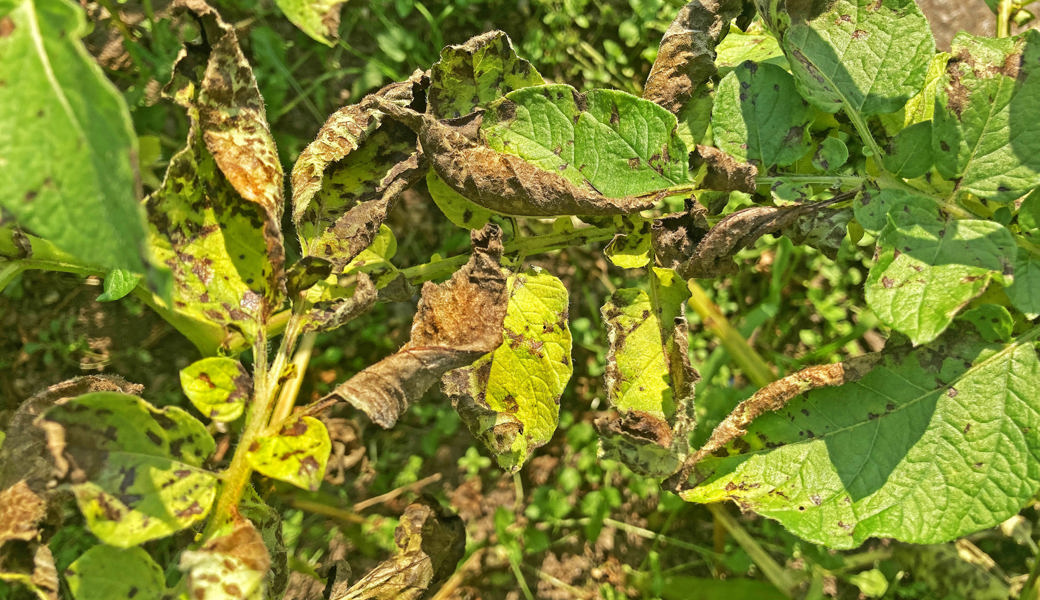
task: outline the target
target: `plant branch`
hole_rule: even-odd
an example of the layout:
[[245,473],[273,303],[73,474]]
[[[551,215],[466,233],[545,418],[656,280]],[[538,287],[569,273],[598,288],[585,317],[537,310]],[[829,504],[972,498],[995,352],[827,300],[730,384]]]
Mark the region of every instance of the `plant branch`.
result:
[[737,520],[724,505],[713,503],[706,505],[716,521],[721,524],[729,534],[761,570],[764,576],[787,597],[795,598],[798,584],[766,551]]
[[708,296],[704,289],[694,280],[690,280],[687,285],[692,296],[688,302],[690,306],[700,317],[704,325],[720,342],[751,382],[760,387],[765,386],[776,378],[770,367],[729,322],[718,307]]

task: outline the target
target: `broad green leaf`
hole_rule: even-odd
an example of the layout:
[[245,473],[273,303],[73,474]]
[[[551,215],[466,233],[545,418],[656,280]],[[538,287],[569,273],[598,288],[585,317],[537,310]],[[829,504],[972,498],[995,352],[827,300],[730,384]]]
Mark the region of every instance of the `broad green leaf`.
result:
[[1040,314],[1040,257],[1028,252],[1020,250],[1015,259],[1014,268],[1014,277],[1012,283],[1006,288],[1006,292],[1013,306],[1024,313],[1027,317],[1032,318]]
[[1012,38],[995,39],[959,34],[953,41],[952,52],[936,103],[932,144],[938,171],[946,178],[959,180],[958,189],[992,202],[1011,202],[1034,188],[1040,180],[1040,119],[1035,118],[1040,99],[1040,31],[1030,30]]
[[803,96],[820,109],[832,113],[844,109],[863,114],[890,113],[898,110],[923,86],[928,63],[935,51],[933,38],[927,21],[913,0],[837,0],[828,4],[821,13],[814,4],[803,4],[801,10],[791,10],[792,23],[782,34],[781,43]]
[[498,151],[518,156],[542,169],[558,173],[576,185],[590,186],[607,197],[619,197],[646,193],[688,182],[688,159],[685,145],[676,133],[677,122],[675,116],[654,103],[618,91],[594,90],[582,95],[568,85],[546,85],[517,90],[490,106],[484,118],[481,130],[489,146]]
[[544,84],[542,77],[528,61],[517,57],[509,38],[503,31],[492,31],[472,38],[464,44],[449,46],[441,51],[440,58],[430,69],[430,88],[428,93],[429,113],[440,119],[456,118],[469,113],[514,90]]
[[867,304],[885,324],[908,336],[916,344],[928,343],[939,336],[963,307],[985,289],[991,278],[1011,270],[1016,254],[1016,245],[1010,232],[997,222],[977,220],[942,220],[934,207],[909,204],[890,216],[891,222],[882,232],[878,244],[880,253],[867,278],[865,294]]
[[146,551],[139,547],[122,548],[104,545],[98,545],[89,549],[65,570],[64,575],[75,600],[109,600],[117,598],[161,598],[166,591],[165,580],[162,569],[149,555]]
[[715,63],[721,75],[726,75],[730,71],[746,61],[752,61],[756,63],[769,63],[784,68],[788,67],[786,59],[775,37],[766,31],[755,30],[753,24],[746,34],[733,24],[728,34],[717,46]]
[[941,86],[950,55],[945,52],[939,52],[930,60],[925,77],[925,83],[919,92],[907,101],[904,111],[904,126],[909,126],[920,122],[933,120],[935,108],[935,100]]
[[640,268],[649,264],[651,248],[651,221],[635,215],[614,216],[614,221],[620,231],[604,249],[605,256],[617,267],[628,269]]
[[41,418],[55,461],[72,481],[71,487],[90,530],[107,545],[128,547],[169,535],[192,525],[206,516],[215,496],[218,477],[200,467],[214,449],[214,441],[201,423],[182,409],[171,407],[158,410],[136,396],[112,392],[97,392],[83,395],[48,410]]
[[141,279],[142,275],[123,269],[113,269],[104,278],[104,292],[95,299],[99,302],[106,302],[115,301],[121,299],[133,291]]
[[610,343],[607,356],[606,387],[609,403],[621,416],[608,422],[597,423],[603,435],[601,446],[605,455],[622,461],[641,474],[659,477],[670,475],[678,469],[688,450],[688,437],[692,422],[691,416],[693,387],[696,375],[690,366],[687,354],[687,330],[682,308],[690,294],[685,281],[668,269],[652,269],[651,293],[635,288],[617,290],[601,310]]
[[333,39],[338,38],[338,31],[341,7],[347,0],[275,0],[278,7],[290,21],[311,38],[328,46],[334,46]]
[[911,179],[922,176],[932,169],[934,161],[932,149],[932,121],[922,121],[908,126],[897,133],[890,142],[882,159],[885,169],[892,173],[904,178]]
[[1013,337],[1014,319],[1006,307],[1001,305],[984,303],[963,312],[959,318],[972,324],[984,340],[988,342],[1007,342]]
[[492,212],[470,201],[447,185],[432,169],[427,175],[426,181],[430,195],[439,209],[453,224],[466,229],[479,229],[489,222]]
[[888,216],[903,210],[919,210],[927,212],[935,206],[935,200],[919,194],[898,189],[885,189],[879,190],[865,189],[856,199],[853,203],[856,219],[864,229],[876,234],[881,232],[888,224]]
[[90,31],[80,7],[65,0],[6,1],[0,7],[0,151],[0,205],[24,229],[47,240],[85,264],[103,268],[121,268],[137,273],[145,272],[145,221],[138,202],[137,165],[137,144],[127,106],[118,90],[105,78],[95,59],[88,54],[79,39]]
[[285,424],[276,435],[259,437],[248,450],[247,458],[255,470],[267,476],[313,491],[317,490],[323,478],[331,448],[331,441],[327,430],[322,422],[312,417],[305,416]]
[[825,172],[834,172],[847,162],[849,155],[848,148],[842,140],[836,137],[829,136],[822,141],[814,153],[812,162],[815,167]]
[[488,447],[502,468],[515,471],[521,467],[534,449],[544,444],[550,439],[558,424],[560,397],[573,371],[571,356],[572,337],[567,322],[568,293],[562,282],[553,275],[536,268],[510,276],[507,283],[510,294],[504,323],[502,344],[492,353],[479,359],[470,366],[454,370],[444,376],[444,393],[449,396],[469,430]]
[[239,517],[218,536],[208,540],[197,550],[186,550],[180,555],[179,568],[186,572],[190,597],[195,600],[264,600],[264,579],[270,566],[270,557],[261,535],[249,520]]
[[1021,509],[1040,486],[1040,464],[1032,458],[1040,449],[1040,408],[1035,391],[1040,383],[1040,368],[1033,342],[1024,340],[1005,346],[982,342],[959,330],[926,347],[890,349],[882,363],[856,382],[812,392],[753,422],[743,439],[758,449],[730,447],[731,456],[708,456],[695,466],[696,487],[681,494],[686,500],[696,502],[735,501],[743,508],[777,520],[803,539],[837,548],[854,548],[870,537],[890,537],[913,543],[945,542],[998,524]]
[[252,382],[251,377],[239,361],[228,357],[208,357],[195,362],[180,371],[180,383],[185,394],[202,415],[217,422],[230,422],[240,417],[252,392]]
[[804,156],[810,147],[809,126],[813,118],[813,112],[806,101],[798,94],[793,77],[782,68],[774,65],[745,62],[726,75],[719,84],[712,113],[712,129],[717,147],[743,161],[754,162],[761,173],[775,166],[788,166]]

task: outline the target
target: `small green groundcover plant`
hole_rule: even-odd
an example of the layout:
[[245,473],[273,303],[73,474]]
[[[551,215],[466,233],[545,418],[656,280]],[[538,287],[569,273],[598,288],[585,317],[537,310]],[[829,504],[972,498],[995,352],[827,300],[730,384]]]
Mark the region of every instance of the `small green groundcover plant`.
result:
[[[47,599],[67,588],[75,598],[280,598],[287,573],[278,517],[250,487],[253,473],[314,491],[322,482],[332,443],[322,417],[349,404],[386,429],[435,385],[450,398],[466,426],[504,469],[516,471],[553,435],[572,369],[567,289],[553,273],[525,264],[529,258],[559,249],[608,242],[603,253],[614,265],[644,276],[643,284],[600,299],[609,341],[605,384],[612,413],[597,423],[603,456],[617,459],[691,503],[730,502],[779,522],[803,539],[840,550],[875,536],[921,543],[948,541],[999,523],[1020,510],[1040,487],[1040,325],[1040,32],[993,39],[960,34],[949,52],[936,52],[928,24],[913,0],[829,0],[825,2],[706,0],[683,7],[664,37],[642,96],[549,83],[496,31],[444,49],[437,63],[333,113],[291,170],[289,207],[302,258],[288,263],[283,232],[284,175],[255,79],[231,26],[201,0],[176,0],[171,15],[184,45],[163,95],[185,109],[191,129],[157,190],[141,200],[135,138],[126,104],[80,44],[86,23],[79,7],[66,0],[0,0],[0,287],[28,268],[104,275],[104,300],[136,294],[196,345],[204,357],[181,371],[181,384],[197,412],[149,404],[138,387],[114,377],[86,377],[55,385],[22,404],[5,434],[0,471],[0,579]],[[768,232],[833,254],[842,244],[875,249],[864,298],[890,334],[883,351],[791,373],[763,386],[692,448],[695,381],[685,309],[697,282],[741,268],[733,255]],[[431,504],[409,506],[395,536],[400,552],[350,585],[327,592],[332,598],[419,598],[453,572],[465,546],[461,525]],[[314,336],[360,318],[374,303],[418,297],[410,341],[308,406],[295,402]],[[394,265],[396,238],[384,222],[401,193],[422,180],[445,217],[471,232],[472,253],[405,268]],[[57,575],[47,539],[73,502],[100,543]],[[301,27],[325,42],[338,3],[278,2]],[[157,565],[147,543],[172,536],[183,543],[177,564]],[[214,431],[232,432],[234,443],[215,460]],[[520,219],[540,226],[538,235],[520,235]]]

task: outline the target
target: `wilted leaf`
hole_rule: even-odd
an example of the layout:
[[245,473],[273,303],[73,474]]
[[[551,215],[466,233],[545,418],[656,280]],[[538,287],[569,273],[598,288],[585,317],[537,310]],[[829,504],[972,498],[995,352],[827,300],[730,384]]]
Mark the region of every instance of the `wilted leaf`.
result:
[[46,502],[31,490],[24,480],[0,492],[0,546],[11,540],[17,540],[28,541],[34,539],[39,533],[37,525],[46,513]]
[[977,37],[961,32],[953,41],[952,52],[936,103],[932,144],[937,170],[946,178],[959,180],[958,190],[969,192],[992,202],[1010,202],[1025,194],[1040,182],[1040,121],[1034,117],[1040,102],[1040,31],[1029,30],[1012,38],[997,39]]
[[[379,109],[417,132],[422,151],[439,177],[452,189],[474,203],[499,213],[523,216],[551,216],[564,214],[597,215],[626,214],[652,207],[657,198],[653,191],[673,184],[667,183],[644,190],[645,196],[624,196],[623,190],[612,197],[613,190],[603,192],[580,172],[581,163],[561,173],[559,157],[553,155],[554,167],[544,161],[554,151],[540,146],[546,140],[535,140],[528,149],[534,154],[515,156],[512,148],[507,152],[508,141],[503,139],[504,131],[513,131],[513,125],[499,128],[499,133],[484,132],[490,143],[502,152],[487,146],[480,139],[481,126],[486,115],[495,114],[495,123],[502,123],[505,117],[512,120],[520,110],[513,102],[514,98],[533,99],[538,109],[556,111],[540,93],[550,93],[564,110],[568,101],[576,111],[576,92],[568,86],[540,86],[515,91],[494,106],[493,113],[477,112],[453,121],[440,121],[377,98],[371,100]],[[672,160],[672,167],[685,171],[685,160],[674,162],[675,150],[685,157],[685,150],[680,139],[674,136],[673,154],[667,154],[668,147],[641,147],[640,151],[657,152],[651,165],[639,158],[629,145],[613,133],[600,132],[612,141],[603,145],[612,163],[602,165],[608,186],[626,185],[620,173],[629,172],[637,183],[650,177],[663,181],[655,169]],[[579,148],[579,140],[570,133],[588,132],[598,126],[589,111],[576,127],[565,118],[566,128],[560,131],[560,152],[584,154],[600,159],[596,148]],[[642,115],[640,119],[654,120],[654,115]],[[654,131],[658,130],[666,124],[654,123]],[[603,120],[609,120],[610,112],[603,116]],[[644,128],[647,122],[636,119]],[[568,136],[573,144],[564,144]],[[641,109],[654,105],[646,102]],[[615,152],[624,151],[623,159]],[[638,176],[649,171],[652,175]],[[675,130],[674,119],[670,131]]]
[[736,160],[725,152],[711,146],[698,145],[693,156],[698,162],[706,167],[706,172],[700,186],[705,189],[721,191],[740,191],[752,194],[756,189],[756,178],[758,171],[754,165]]
[[[384,123],[383,114],[362,103],[344,107],[330,116],[316,137],[299,156],[292,172],[293,214],[304,255],[319,257],[332,263],[337,273],[359,253],[373,242],[401,184],[388,194],[387,190],[401,179],[409,185],[424,173],[423,164],[414,155],[417,141],[413,132],[393,121]],[[407,106],[424,86],[422,74],[418,72],[408,80],[388,85],[366,98],[379,98],[396,105]]]
[[180,371],[181,386],[185,394],[196,408],[205,416],[215,421],[227,422],[234,421],[242,414],[245,404],[250,398],[252,391],[252,382],[251,377],[239,361],[226,357],[208,357],[195,362]]
[[905,334],[916,344],[928,343],[939,336],[968,302],[983,292],[992,278],[1012,271],[1017,249],[1013,236],[1006,228],[994,221],[972,220],[943,220],[932,202],[925,200],[903,205],[902,209],[889,215],[889,224],[882,232],[878,241],[879,255],[865,282],[865,297],[868,305],[884,323]]
[[[31,573],[0,570],[0,582],[9,582],[20,585],[33,593],[41,600],[60,600],[59,593],[60,587],[53,554],[47,545],[33,542],[29,544],[31,555]],[[6,585],[0,584],[0,591],[10,591]],[[16,594],[14,597],[23,597]]]
[[238,516],[231,525],[230,530],[206,541],[199,550],[185,550],[180,557],[179,569],[186,572],[190,597],[196,600],[262,600],[264,596],[264,578],[270,567],[270,557],[260,534],[249,520]]
[[378,297],[377,288],[366,274],[362,273],[356,276],[352,289],[322,282],[311,289],[318,298],[308,300],[311,304],[302,318],[301,332],[328,331],[336,328],[356,318],[373,306]]
[[417,400],[447,371],[470,363],[483,354],[493,351],[502,341],[502,324],[507,305],[506,276],[499,264],[502,252],[501,233],[497,226],[489,225],[482,230],[472,232],[473,253],[468,263],[443,284],[425,283],[411,330],[411,339],[396,353],[365,369],[337,387],[322,403],[343,400],[366,413],[373,421],[385,428],[392,427],[410,403]]
[[698,0],[687,4],[680,11],[663,36],[656,58],[644,88],[643,97],[664,107],[676,115],[699,86],[715,74],[715,48],[729,31],[730,23],[742,10],[741,0]]
[[333,40],[338,38],[341,6],[348,0],[276,0],[276,4],[290,21],[311,38],[328,46],[334,46]]
[[162,187],[146,200],[152,248],[158,259],[174,272],[174,303],[167,318],[206,353],[214,353],[232,333],[239,332],[251,341],[264,318],[281,305],[284,288],[284,252],[280,228],[283,205],[283,173],[254,76],[238,45],[234,29],[201,0],[177,0],[174,9],[177,15],[191,14],[201,26],[208,44],[184,47],[166,92],[187,110],[191,125],[186,146],[171,159]]
[[57,465],[56,475],[69,481],[90,530],[108,545],[127,547],[169,535],[191,525],[205,517],[215,496],[217,477],[199,467],[213,451],[215,444],[203,425],[177,406],[157,410],[136,396],[110,392],[96,392],[81,396],[48,410],[36,421],[46,432],[50,450]]
[[803,96],[821,110],[832,113],[844,109],[863,114],[889,113],[899,110],[923,85],[928,62],[936,50],[927,20],[913,0],[837,0],[826,4],[822,11],[816,3],[799,3],[799,7],[790,6],[791,25],[780,34],[781,44]]
[[687,328],[682,309],[689,294],[685,283],[672,270],[652,269],[651,294],[639,289],[619,289],[601,309],[609,340],[605,385],[610,404],[618,413],[617,417],[602,419],[596,423],[602,434],[601,447],[607,457],[620,460],[637,472],[654,477],[664,477],[673,473],[679,468],[688,450],[688,436],[692,428],[693,387],[698,375],[689,364]]
[[651,230],[651,242],[657,264],[668,269],[676,269],[695,254],[698,242],[706,235],[710,228],[707,219],[708,211],[691,196],[685,200],[685,212],[665,216],[654,221]]
[[164,574],[159,565],[140,547],[119,548],[113,546],[99,545],[91,548],[70,565],[64,574],[75,600],[109,600],[117,598],[161,598],[166,591]]
[[313,491],[318,489],[323,478],[331,449],[331,441],[327,430],[322,422],[312,417],[304,416],[285,424],[276,435],[258,437],[249,448],[247,457],[251,466],[257,471],[267,476]]
[[79,41],[89,31],[80,6],[66,0],[6,1],[0,11],[0,132],[0,204],[22,228],[49,241],[86,264],[104,268],[124,268],[139,274],[145,272],[145,222],[138,203],[140,192],[137,176],[137,142],[126,103]]
[[334,595],[332,600],[418,600],[425,597],[426,592],[453,573],[465,550],[465,527],[458,517],[445,515],[437,508],[429,504],[416,502],[408,506],[395,532],[394,538],[399,551],[395,556],[385,561],[365,575],[342,595]]
[[571,356],[572,339],[567,322],[568,295],[565,286],[555,277],[539,269],[510,276],[508,283],[509,294],[508,307],[501,329],[501,344],[492,354],[482,357],[471,365],[445,374],[442,391],[449,396],[467,427],[495,456],[502,468],[514,471],[520,468],[534,449],[544,444],[550,439],[558,424],[560,397],[573,371]]
[[797,92],[793,77],[782,68],[774,65],[745,62],[725,76],[719,84],[712,113],[712,129],[717,147],[738,159],[754,163],[760,171],[766,171],[773,167],[790,165],[806,154],[810,147],[809,126],[813,118],[813,112]]
[[966,331],[957,331],[926,347],[889,349],[880,364],[856,382],[814,391],[754,420],[744,438],[757,447],[731,443],[726,449],[734,455],[708,455],[694,468],[695,487],[681,494],[688,501],[709,502],[732,499],[745,509],[776,519],[805,540],[838,548],[853,548],[871,536],[895,538],[915,543],[939,543],[996,525],[1022,508],[1040,486],[1040,466],[1031,457],[1040,452],[1040,411],[1034,391],[1040,383],[1040,364],[1031,338],[1004,345],[983,343]]
[[503,31],[491,31],[472,38],[463,44],[448,46],[441,51],[439,60],[430,69],[430,88],[428,93],[429,115],[439,119],[461,117],[516,89],[544,84],[544,80],[529,62],[516,56],[510,38]]

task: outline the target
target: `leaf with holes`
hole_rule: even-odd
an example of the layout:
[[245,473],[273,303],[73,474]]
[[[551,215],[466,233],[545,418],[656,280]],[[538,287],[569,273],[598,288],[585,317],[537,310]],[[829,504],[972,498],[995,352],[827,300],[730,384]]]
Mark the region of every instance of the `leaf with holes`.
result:
[[870,537],[888,537],[919,544],[943,542],[995,525],[1021,510],[1040,485],[1040,465],[1033,458],[1040,450],[1040,408],[1035,391],[1040,383],[1040,368],[1033,341],[1024,339],[1008,345],[986,344],[965,331],[955,331],[928,346],[887,348],[883,362],[856,382],[815,391],[753,421],[745,437],[728,446],[729,456],[710,455],[694,467],[693,488],[682,493],[683,499],[696,502],[735,501],[743,508],[776,519],[805,540],[838,548],[854,548]]
[[199,521],[208,513],[216,492],[217,476],[201,468],[202,463],[215,449],[214,441],[201,423],[182,409],[171,407],[158,410],[136,396],[112,392],[96,392],[83,395],[46,411],[36,422],[46,431],[48,447],[56,462],[58,475],[71,481],[72,491],[91,531],[106,544],[127,547],[170,535]]

